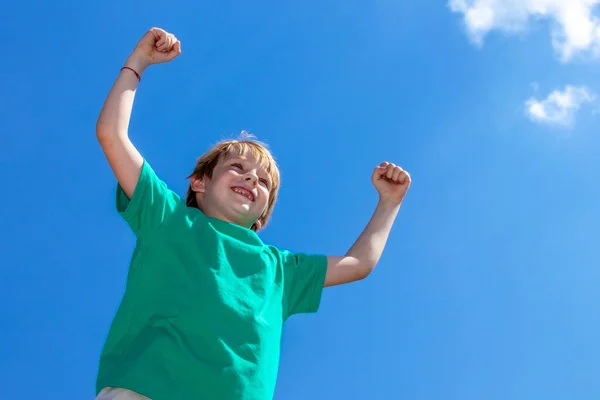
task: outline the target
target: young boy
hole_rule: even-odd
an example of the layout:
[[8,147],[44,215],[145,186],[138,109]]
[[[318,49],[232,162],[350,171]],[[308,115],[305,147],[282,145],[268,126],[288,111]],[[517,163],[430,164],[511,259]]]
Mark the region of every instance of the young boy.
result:
[[277,165],[268,150],[258,142],[250,140],[223,141],[199,159],[190,179],[190,184],[185,201],[167,188],[128,139],[128,126],[136,89],[146,66],[171,61],[181,53],[180,42],[171,34],[153,27],[140,40],[121,71],[106,100],[97,123],[97,138],[117,179],[117,209],[135,234],[137,241],[131,262],[125,293],[111,327],[101,355],[97,381],[97,399],[151,399],[155,400],[238,399],[272,399],[276,381],[282,325],[292,314],[317,312],[323,287],[337,285],[363,279],[373,270],[381,255],[394,220],[410,184],[410,176],[398,166],[385,162],[373,170],[372,181],[379,194],[379,201],[372,218],[354,245],[342,257],[294,253],[263,244],[256,232],[266,225],[276,200],[280,181]]

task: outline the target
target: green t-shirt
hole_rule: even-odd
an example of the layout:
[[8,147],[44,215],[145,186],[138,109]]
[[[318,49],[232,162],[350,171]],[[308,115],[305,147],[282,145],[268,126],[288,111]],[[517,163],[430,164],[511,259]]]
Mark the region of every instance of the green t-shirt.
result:
[[125,292],[110,329],[101,355],[96,387],[97,392],[108,386],[129,389],[156,400],[242,399],[265,400],[273,397],[279,362],[282,325],[289,316],[298,313],[316,312],[319,306],[326,270],[325,256],[294,253],[263,244],[255,231],[207,216],[195,208],[190,208],[158,178],[148,163],[144,162],[137,185],[130,200],[121,189],[117,187],[117,209],[135,234],[137,241],[131,261]]

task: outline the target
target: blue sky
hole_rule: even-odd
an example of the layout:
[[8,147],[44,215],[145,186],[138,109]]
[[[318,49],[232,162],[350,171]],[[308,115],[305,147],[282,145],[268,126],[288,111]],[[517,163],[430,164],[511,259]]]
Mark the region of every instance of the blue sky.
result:
[[366,281],[325,290],[319,313],[293,317],[285,327],[276,399],[547,400],[600,398],[599,250],[600,216],[598,106],[597,24],[584,11],[598,16],[598,10],[585,5],[569,15],[570,2],[534,9],[530,1],[485,3],[472,1],[280,2],[150,2],[10,2],[0,17],[3,46],[0,134],[0,169],[4,190],[0,205],[3,226],[0,244],[0,399],[92,399],[99,352],[123,291],[134,237],[114,210],[114,180],[95,139],[95,122],[107,92],[131,49],[148,28],[156,25],[175,33],[182,42],[183,55],[172,63],[151,67],[141,80],[131,124],[131,139],[171,187],[183,195],[194,160],[214,142],[247,130],[270,144],[283,172],[283,187],[272,221],[262,235],[263,241],[294,250],[337,254],[345,252],[365,225],[378,199],[369,179],[373,168],[385,159],[409,170],[414,181],[377,270]]

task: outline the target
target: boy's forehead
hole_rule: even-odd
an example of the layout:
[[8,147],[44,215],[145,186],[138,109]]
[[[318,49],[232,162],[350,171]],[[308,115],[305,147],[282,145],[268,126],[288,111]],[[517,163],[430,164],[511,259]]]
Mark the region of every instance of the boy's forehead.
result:
[[250,153],[252,152],[245,151],[240,153],[231,151],[226,153],[225,152],[223,159],[224,161],[234,159],[244,160],[250,162],[257,163],[255,164],[260,164],[260,160],[256,159],[253,154]]
[[252,152],[246,150],[246,151],[240,153],[232,151],[225,153],[222,158],[222,162],[229,161],[233,159],[236,159],[248,162],[258,166],[266,171],[268,168],[269,162],[265,159],[261,159],[252,154]]

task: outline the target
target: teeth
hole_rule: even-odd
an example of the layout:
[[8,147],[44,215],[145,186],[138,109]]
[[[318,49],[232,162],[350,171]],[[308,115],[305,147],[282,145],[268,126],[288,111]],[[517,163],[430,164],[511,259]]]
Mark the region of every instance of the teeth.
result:
[[252,201],[252,198],[247,192],[237,188],[234,188],[233,191],[241,195],[242,195]]

